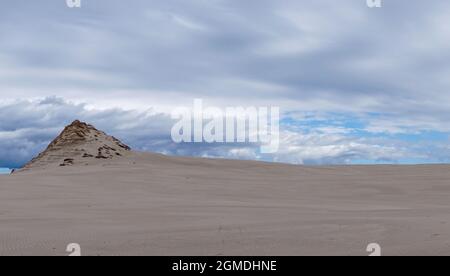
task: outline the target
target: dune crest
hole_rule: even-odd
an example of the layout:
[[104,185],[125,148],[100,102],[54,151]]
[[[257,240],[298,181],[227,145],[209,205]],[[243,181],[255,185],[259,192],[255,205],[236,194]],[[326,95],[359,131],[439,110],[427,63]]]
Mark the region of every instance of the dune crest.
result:
[[24,166],[22,170],[28,170],[36,168],[59,167],[70,166],[78,164],[82,164],[86,165],[91,163],[95,160],[103,160],[121,158],[131,151],[131,148],[120,141],[116,138],[108,135],[104,132],[97,129],[93,126],[75,119],[70,125],[66,126],[59,136],[58,136],[50,143],[46,149]]

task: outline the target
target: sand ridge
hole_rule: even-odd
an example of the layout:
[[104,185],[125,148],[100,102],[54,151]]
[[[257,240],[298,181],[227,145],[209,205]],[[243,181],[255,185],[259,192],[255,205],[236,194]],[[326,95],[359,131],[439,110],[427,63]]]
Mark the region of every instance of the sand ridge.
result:
[[380,243],[383,255],[450,255],[450,165],[398,166],[341,166],[311,167],[232,160],[221,160],[165,156],[157,154],[131,152],[122,158],[103,160],[88,166],[68,166],[47,170],[33,170],[0,177],[0,255],[64,255],[67,244],[75,242],[81,244],[83,255],[367,255],[366,246],[370,243]]
[[367,244],[380,243],[382,255],[450,255],[450,165],[381,166],[322,166],[312,167],[250,161],[176,157],[132,151],[118,140],[99,131],[87,124],[75,121],[41,154],[19,173],[0,176],[0,255],[67,255],[66,246],[71,243],[81,244],[82,255],[337,255],[368,255]]

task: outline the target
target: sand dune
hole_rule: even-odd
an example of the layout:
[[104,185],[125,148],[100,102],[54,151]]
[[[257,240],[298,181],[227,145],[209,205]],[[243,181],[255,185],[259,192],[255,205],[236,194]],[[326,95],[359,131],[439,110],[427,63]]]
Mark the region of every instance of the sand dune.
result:
[[88,165],[97,163],[96,160],[115,159],[126,155],[131,151],[130,147],[124,144],[116,138],[96,129],[95,127],[86,123],[77,120],[66,126],[59,136],[54,139],[44,151],[34,158],[20,170],[23,171],[41,169],[51,170],[57,167],[77,165]]
[[126,157],[96,164],[62,167],[51,170],[31,170],[0,178],[0,255],[64,255],[67,243],[80,243],[83,255],[366,255],[365,249],[368,243],[377,242],[382,246],[382,253],[386,255],[437,254],[450,255],[450,166],[361,166],[309,167],[241,161],[183,158],[132,152]]
[[312,167],[245,161],[169,157],[157,154],[132,152],[125,144],[87,124],[76,121],[64,129],[45,151],[35,158],[21,170],[11,175],[0,175],[0,255],[66,255],[65,248],[70,243],[77,243],[81,245],[83,255],[367,255],[366,248],[369,243],[380,243],[383,255],[450,255],[450,165],[421,166],[346,166]]

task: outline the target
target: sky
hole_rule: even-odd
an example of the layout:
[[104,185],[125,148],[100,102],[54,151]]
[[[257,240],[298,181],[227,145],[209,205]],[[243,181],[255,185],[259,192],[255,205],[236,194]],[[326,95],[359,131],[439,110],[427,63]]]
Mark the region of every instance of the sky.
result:
[[[42,150],[68,124],[76,119],[86,121],[105,131],[118,137],[136,150],[158,152],[171,155],[248,159],[311,165],[334,164],[381,164],[446,163],[450,161],[450,12],[450,2],[446,0],[384,0],[381,8],[368,8],[365,0],[334,1],[330,0],[130,0],[82,0],[81,8],[68,8],[64,0],[16,1],[1,1],[0,16],[0,167],[13,168],[21,166]],[[234,144],[175,144],[170,137],[170,130],[174,122],[170,116],[171,110],[179,106],[190,106],[197,97],[210,106],[279,106],[281,113],[279,151],[273,154],[261,154],[258,145],[248,143]]]

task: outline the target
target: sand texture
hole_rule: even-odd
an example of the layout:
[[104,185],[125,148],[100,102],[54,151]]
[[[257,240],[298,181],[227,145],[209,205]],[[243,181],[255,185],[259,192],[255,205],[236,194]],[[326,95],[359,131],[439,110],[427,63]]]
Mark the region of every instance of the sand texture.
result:
[[135,152],[117,139],[85,123],[74,121],[40,154],[20,170],[11,175],[0,175],[0,255],[67,255],[65,249],[69,243],[80,243],[82,255],[355,255],[368,255],[366,248],[369,243],[379,243],[383,255],[450,255],[450,165],[400,166],[347,166],[311,167],[247,161],[170,157],[156,154]]
[[89,165],[77,165],[27,171],[0,177],[0,255],[64,255],[67,244],[75,242],[81,245],[83,255],[366,255],[366,245],[375,241],[381,245],[383,255],[450,255],[450,166],[441,165],[427,166],[364,166],[308,167],[253,162],[169,157],[154,154],[130,152],[127,156],[118,159],[98,160]]

